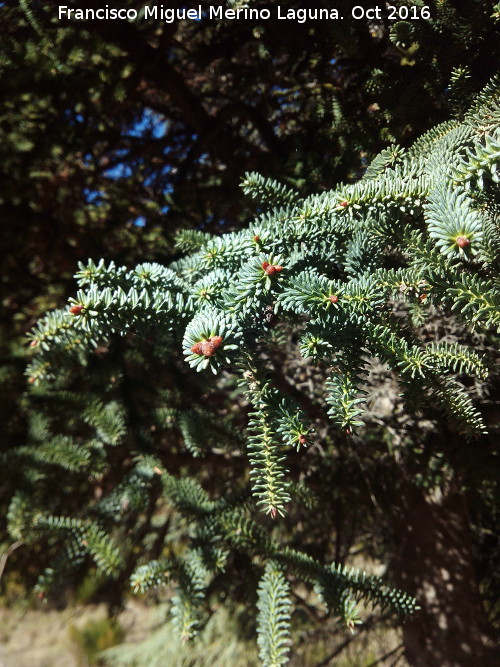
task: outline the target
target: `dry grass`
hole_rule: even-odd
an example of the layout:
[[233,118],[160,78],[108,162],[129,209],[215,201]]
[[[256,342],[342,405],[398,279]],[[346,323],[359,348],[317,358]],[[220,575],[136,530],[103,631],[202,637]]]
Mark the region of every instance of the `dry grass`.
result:
[[[158,613],[154,607],[148,607],[130,599],[125,609],[117,620],[117,624],[109,623],[104,605],[76,606],[59,611],[46,609],[31,609],[27,610],[0,608],[0,667],[87,667],[98,664],[92,657],[95,647],[101,649],[111,645],[122,636],[124,642],[137,646],[140,642],[147,641],[158,627]],[[366,667],[376,662],[377,667],[408,667],[400,649],[392,653],[401,643],[400,632],[380,627],[368,632],[360,632],[353,636],[339,632],[311,634],[307,641],[295,647],[289,667]],[[339,646],[352,638],[345,650],[329,660]],[[211,667],[208,663],[197,657],[194,663],[202,667]],[[387,658],[377,662],[386,654],[390,654]],[[217,664],[210,659],[211,666]]]

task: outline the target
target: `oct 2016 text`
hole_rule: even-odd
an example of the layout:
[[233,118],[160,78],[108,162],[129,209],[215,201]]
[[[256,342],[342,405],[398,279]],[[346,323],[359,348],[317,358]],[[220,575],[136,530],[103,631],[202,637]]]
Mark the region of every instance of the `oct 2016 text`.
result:
[[162,5],[144,5],[142,10],[106,6],[99,8],[75,8],[63,5],[58,6],[58,19],[83,21],[108,20],[134,21],[139,20],[154,20],[172,23],[182,20],[247,20],[264,21],[273,18],[303,23],[321,20],[381,20],[386,17],[390,21],[427,19],[431,18],[429,6],[407,6],[377,5],[367,8],[357,4],[351,9],[350,16],[341,15],[338,9],[314,8],[286,8],[278,5],[272,10],[268,8],[243,7],[234,9],[225,7],[221,5],[204,8],[200,5],[196,8],[173,8]]

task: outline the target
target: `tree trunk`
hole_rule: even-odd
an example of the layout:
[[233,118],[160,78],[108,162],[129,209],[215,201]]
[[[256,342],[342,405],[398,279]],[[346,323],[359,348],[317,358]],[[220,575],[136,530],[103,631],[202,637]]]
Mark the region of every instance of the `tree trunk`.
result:
[[463,496],[457,488],[452,488],[444,495],[436,493],[430,498],[421,487],[408,483],[402,487],[401,500],[392,510],[396,549],[393,571],[398,586],[416,595],[421,609],[403,627],[406,657],[413,667],[491,667],[500,663],[488,633],[488,626],[476,584],[467,512]]

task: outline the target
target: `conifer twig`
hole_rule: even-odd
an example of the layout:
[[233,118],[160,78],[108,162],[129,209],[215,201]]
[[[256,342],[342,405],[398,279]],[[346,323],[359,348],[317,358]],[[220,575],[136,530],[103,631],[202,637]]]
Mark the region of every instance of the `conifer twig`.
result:
[[9,557],[16,549],[24,544],[23,540],[18,540],[8,547],[5,552],[1,555],[0,560],[0,582],[1,580],[6,563]]

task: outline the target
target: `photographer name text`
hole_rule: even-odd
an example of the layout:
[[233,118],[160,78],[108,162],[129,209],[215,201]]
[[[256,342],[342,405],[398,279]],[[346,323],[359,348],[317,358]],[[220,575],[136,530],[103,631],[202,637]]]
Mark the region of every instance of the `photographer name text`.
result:
[[58,6],[58,20],[90,21],[101,20],[113,21],[118,20],[124,21],[153,20],[168,23],[184,20],[200,21],[205,19],[212,20],[245,20],[264,21],[274,18],[280,20],[290,20],[299,23],[316,20],[344,20],[345,18],[357,20],[363,19],[378,20],[385,18],[389,20],[417,20],[430,18],[430,9],[426,6],[393,6],[385,3],[368,8],[359,5],[353,6],[348,16],[341,15],[338,9],[290,8],[285,8],[277,6],[272,10],[265,8],[254,8],[246,7],[235,9],[231,9],[220,6],[213,6],[203,9],[201,5],[196,8],[188,8],[175,9],[159,5],[145,5],[141,10],[121,8],[112,8],[107,5],[97,9],[80,9],[62,5]]

